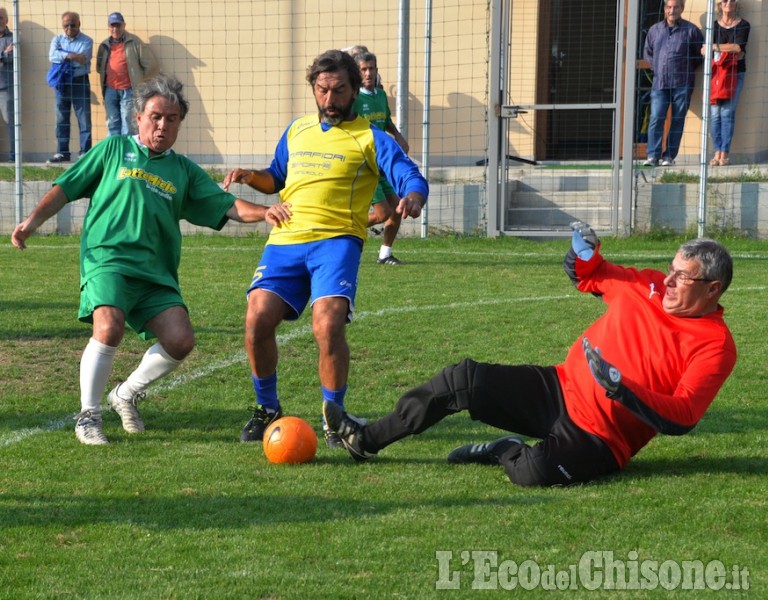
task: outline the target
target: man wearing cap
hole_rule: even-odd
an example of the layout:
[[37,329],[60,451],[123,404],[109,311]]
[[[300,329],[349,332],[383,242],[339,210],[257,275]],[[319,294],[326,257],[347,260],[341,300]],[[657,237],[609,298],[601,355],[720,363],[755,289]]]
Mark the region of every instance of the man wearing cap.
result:
[[157,74],[157,61],[149,48],[136,36],[127,32],[124,17],[120,12],[112,12],[107,19],[110,36],[101,43],[97,52],[97,70],[99,74],[106,113],[108,135],[130,134],[134,136],[137,132],[135,113],[133,107],[133,89],[143,81]]
[[61,17],[62,28],[64,33],[56,35],[51,42],[49,53],[49,61],[54,64],[70,64],[69,77],[55,88],[56,129],[57,147],[56,153],[46,162],[51,163],[70,162],[70,116],[73,109],[78,122],[79,132],[80,156],[84,155],[92,147],[90,89],[89,75],[94,41],[80,30],[80,17],[77,12],[67,11]]

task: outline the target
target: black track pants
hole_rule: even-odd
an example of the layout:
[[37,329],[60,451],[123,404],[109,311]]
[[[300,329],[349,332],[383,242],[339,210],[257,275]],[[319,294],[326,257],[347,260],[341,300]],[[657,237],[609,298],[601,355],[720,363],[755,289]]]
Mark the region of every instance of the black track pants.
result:
[[535,446],[513,446],[500,459],[510,481],[525,486],[548,486],[581,483],[617,471],[619,467],[612,453],[602,440],[575,425],[565,410],[561,389],[554,367],[495,365],[466,360],[446,368],[424,384],[411,390],[400,398],[392,413],[368,425],[365,432],[365,446],[368,451],[377,452],[388,445],[409,435],[421,433],[447,416],[468,409],[471,418],[506,431],[541,439]]

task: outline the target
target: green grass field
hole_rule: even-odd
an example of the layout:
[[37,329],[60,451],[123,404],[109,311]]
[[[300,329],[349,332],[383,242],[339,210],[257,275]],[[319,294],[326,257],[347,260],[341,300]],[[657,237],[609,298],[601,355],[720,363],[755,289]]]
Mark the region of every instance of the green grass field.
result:
[[[91,330],[77,321],[78,238],[34,237],[24,253],[12,248],[6,235],[0,246],[0,598],[260,598],[279,599],[362,598],[551,597],[548,587],[568,588],[556,596],[616,598],[616,591],[588,592],[588,586],[604,590],[624,566],[628,580],[642,568],[659,576],[642,578],[650,589],[622,593],[621,597],[711,597],[707,590],[689,591],[675,577],[690,560],[709,568],[706,588],[723,587],[714,597],[768,597],[766,340],[768,336],[768,246],[748,239],[726,241],[735,258],[736,278],[722,301],[741,356],[734,372],[700,425],[688,436],[655,438],[620,475],[586,486],[556,489],[527,489],[511,485],[500,468],[447,465],[445,455],[458,444],[495,438],[499,433],[460,414],[417,437],[394,444],[369,463],[355,464],[346,453],[320,447],[315,462],[297,466],[270,465],[259,447],[237,441],[254,396],[241,340],[245,290],[263,245],[263,238],[238,239],[215,235],[186,239],[182,263],[182,286],[197,334],[197,349],[177,372],[151,388],[141,410],[148,430],[142,435],[125,435],[114,412],[105,412],[105,432],[112,444],[90,448],[75,441],[72,416],[79,410],[79,359]],[[554,364],[603,307],[597,299],[577,293],[561,268],[568,242],[436,238],[398,241],[395,254],[409,263],[400,269],[375,265],[376,239],[365,247],[355,321],[348,328],[352,359],[348,409],[372,419],[389,411],[401,393],[464,357],[493,362]],[[285,412],[308,419],[319,430],[321,405],[314,344],[307,315],[280,328],[280,392]],[[681,240],[607,239],[602,250],[609,259],[628,265],[665,267]],[[116,361],[111,385],[128,375],[148,345],[128,331]],[[733,582],[749,584],[749,590],[731,590]]]

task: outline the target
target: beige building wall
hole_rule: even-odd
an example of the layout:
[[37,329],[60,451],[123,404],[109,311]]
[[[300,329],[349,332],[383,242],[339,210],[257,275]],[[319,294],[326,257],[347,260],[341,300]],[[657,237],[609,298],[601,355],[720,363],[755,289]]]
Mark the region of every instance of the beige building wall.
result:
[[[94,0],[79,5],[55,0],[22,0],[19,5],[23,148],[25,160],[42,160],[55,151],[54,93],[45,83],[51,38],[60,31],[60,14],[69,8],[81,12],[82,31],[94,39],[95,47],[108,36],[107,15],[117,9],[125,15],[128,30],[150,44],[164,71],[178,76],[185,84],[192,108],[175,149],[208,163],[241,164],[264,161],[272,153],[282,131],[293,118],[315,109],[304,75],[306,67],[319,52],[363,42],[378,55],[380,69],[394,113],[397,78],[398,16],[399,0],[383,0],[363,6],[359,1],[279,0],[222,0],[218,2],[186,0],[165,4],[140,0],[121,2]],[[433,2],[430,40],[424,39],[427,28],[425,0],[411,0],[409,93],[407,132],[413,157],[421,158],[424,128],[428,128],[431,163],[471,164],[485,157],[488,72],[488,2],[475,0]],[[768,8],[762,0],[741,0],[743,13],[753,26],[749,45],[747,81],[740,105],[733,153],[748,155],[758,160],[767,158],[765,99],[768,67],[764,42]],[[537,62],[548,58],[538,55],[536,42],[543,18],[536,2],[512,2],[510,97],[515,104],[535,103]],[[516,155],[534,156],[534,114],[510,121],[510,144]],[[694,149],[700,146],[702,105],[700,92],[694,94],[682,148]],[[103,105],[96,72],[91,73],[94,143],[106,136]],[[708,0],[687,0],[684,17],[701,25]],[[431,51],[429,114],[425,114],[425,52],[428,40]],[[77,149],[77,128],[73,118],[72,148]]]
[[[107,15],[116,9],[124,14],[128,31],[147,41],[159,60],[163,71],[177,75],[185,84],[191,108],[175,150],[214,164],[263,159],[272,153],[281,133],[292,119],[316,108],[304,76],[306,68],[320,51],[362,43],[378,55],[380,68],[394,114],[397,77],[398,23],[398,0],[387,0],[364,5],[357,1],[217,1],[180,0],[175,3],[94,1],[81,5],[49,0],[21,1],[18,28],[21,41],[23,147],[25,160],[41,160],[55,151],[54,91],[45,84],[50,40],[61,31],[61,13],[75,9],[81,14],[81,31],[94,39],[94,59],[91,73],[94,144],[106,135],[102,98],[95,67],[96,47],[108,36]],[[433,8],[430,152],[482,159],[485,151],[485,111],[487,80],[487,3],[455,1]],[[424,93],[425,2],[411,1],[410,84],[408,133],[413,155],[421,155]],[[73,117],[72,149],[77,150],[77,126]]]

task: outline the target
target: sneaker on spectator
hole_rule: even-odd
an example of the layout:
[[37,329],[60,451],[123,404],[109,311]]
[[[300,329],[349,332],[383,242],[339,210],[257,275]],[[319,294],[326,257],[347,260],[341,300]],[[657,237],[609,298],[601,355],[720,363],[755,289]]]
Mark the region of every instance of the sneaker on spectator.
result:
[[47,160],[47,164],[55,164],[62,163],[70,161],[70,157],[65,155],[61,153],[57,153]]
[[648,157],[644,163],[642,164],[645,166],[657,166],[658,162],[656,158],[654,157]]
[[660,166],[673,166],[675,165],[675,161],[671,159],[664,158],[659,162]]

